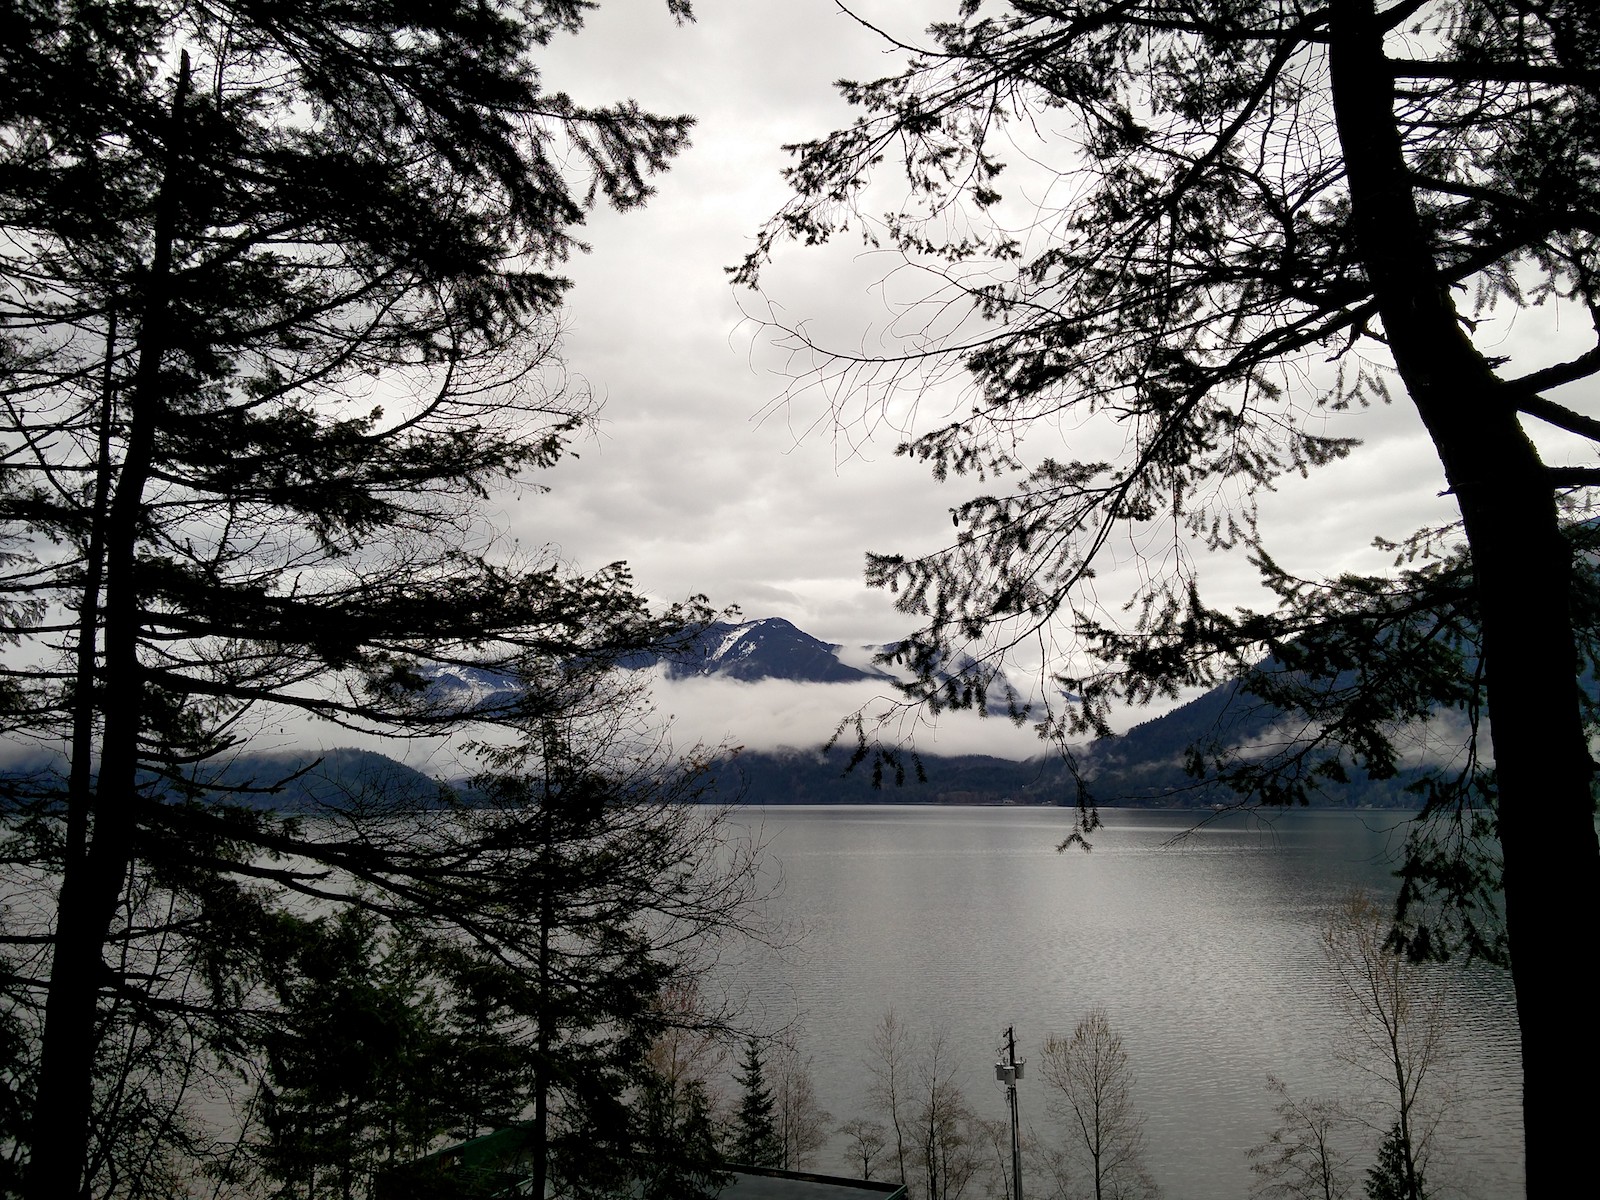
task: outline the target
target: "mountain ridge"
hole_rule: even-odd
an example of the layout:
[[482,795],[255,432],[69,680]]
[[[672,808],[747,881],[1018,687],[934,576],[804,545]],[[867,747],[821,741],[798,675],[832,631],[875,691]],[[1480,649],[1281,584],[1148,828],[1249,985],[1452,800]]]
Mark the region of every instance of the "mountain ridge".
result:
[[[816,747],[741,752],[714,765],[722,800],[759,805],[896,803],[1073,805],[1079,792],[1071,770],[1061,757],[1046,753],[1020,760],[981,754],[945,755],[901,751],[851,766],[849,749]],[[1185,771],[1185,751],[1196,741],[1220,738],[1225,744],[1248,745],[1274,728],[1284,714],[1243,696],[1237,683],[1226,683],[1146,722],[1074,749],[1074,757],[1096,803],[1156,807],[1212,807],[1236,799],[1219,784],[1197,781]],[[329,811],[351,804],[378,803],[431,807],[446,802],[440,788],[470,803],[470,787],[464,779],[437,780],[377,751],[348,748],[301,754],[286,750],[240,755],[211,769],[215,792],[250,807],[290,811]],[[894,676],[885,668],[862,669],[840,659],[841,645],[815,638],[781,617],[710,624],[678,656],[636,656],[623,665],[632,671],[660,666],[666,679],[721,678],[747,683],[774,680],[818,686],[865,681],[893,684]],[[434,687],[463,710],[502,704],[515,695],[516,681],[499,673],[454,666],[434,672]],[[1330,785],[1323,803],[1337,806],[1416,807],[1416,800],[1404,787],[1418,772],[1410,771],[1393,780]],[[3,773],[18,779],[21,764],[16,762]],[[857,649],[875,655],[887,648],[866,646]],[[28,770],[51,769],[32,762]]]

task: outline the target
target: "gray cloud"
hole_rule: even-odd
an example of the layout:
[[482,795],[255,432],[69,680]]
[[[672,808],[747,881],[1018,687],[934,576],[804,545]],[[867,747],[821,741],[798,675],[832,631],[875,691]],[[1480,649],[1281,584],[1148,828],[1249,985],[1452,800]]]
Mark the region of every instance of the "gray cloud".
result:
[[[795,366],[743,320],[740,306],[762,303],[732,292],[721,269],[743,256],[757,227],[784,199],[782,143],[819,135],[851,117],[831,86],[838,77],[888,74],[896,62],[872,36],[823,0],[751,5],[747,0],[699,0],[697,25],[675,28],[660,3],[603,4],[579,38],[554,45],[548,79],[586,100],[629,94],[650,108],[698,115],[694,147],[660,181],[660,192],[642,212],[596,215],[587,230],[594,252],[573,261],[567,357],[607,402],[597,437],[576,447],[580,457],[548,473],[549,495],[526,497],[507,513],[506,524],[526,541],[550,541],[582,566],[627,558],[646,592],[666,600],[701,591],[754,617],[777,615],[826,640],[853,644],[890,641],[916,623],[860,582],[866,550],[927,551],[951,537],[948,510],[974,487],[934,483],[921,468],[893,457],[896,421],[931,420],[961,401],[958,386],[944,385],[916,412],[903,403],[886,423],[832,424],[827,393],[813,389],[778,404]],[[1307,576],[1385,569],[1389,557],[1370,547],[1375,534],[1395,538],[1454,517],[1435,456],[1408,403],[1342,413],[1309,412],[1305,419],[1326,433],[1365,441],[1349,460],[1283,482],[1260,502],[1268,544],[1284,567]],[[873,346],[894,317],[878,284],[891,263],[846,241],[820,249],[785,249],[767,278],[782,313],[842,347]],[[762,743],[779,736],[799,707],[821,737],[845,705],[783,694],[672,686],[670,702],[707,735]],[[1095,586],[1113,617],[1130,580],[1179,553],[1199,562],[1208,599],[1225,605],[1266,601],[1241,553],[1214,557],[1152,528],[1137,543],[1116,546]],[[1037,430],[1030,448],[1055,454],[1116,453],[1121,431],[1088,425]],[[914,41],[929,18],[949,16],[953,2],[911,6],[885,1],[856,6],[869,18]],[[1555,352],[1507,320],[1505,346],[1547,361]],[[749,729],[718,726],[717,704],[750,719]],[[887,292],[915,295],[916,281],[899,278]],[[975,737],[991,738],[999,723],[985,722]]]

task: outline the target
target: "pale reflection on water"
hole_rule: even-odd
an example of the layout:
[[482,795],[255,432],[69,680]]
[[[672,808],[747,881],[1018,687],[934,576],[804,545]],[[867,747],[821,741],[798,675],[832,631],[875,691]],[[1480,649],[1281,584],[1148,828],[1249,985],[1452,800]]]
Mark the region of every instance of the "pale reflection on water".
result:
[[[866,1057],[871,1031],[889,1006],[919,1034],[941,1030],[958,1060],[968,1099],[981,1116],[1002,1118],[1006,1106],[991,1063],[1003,1029],[1016,1025],[1020,1052],[1035,1058],[1048,1033],[1066,1034],[1089,1007],[1104,1004],[1133,1057],[1152,1170],[1169,1200],[1236,1200],[1249,1190],[1248,1147],[1262,1140],[1273,1123],[1266,1076],[1274,1073],[1297,1095],[1353,1095],[1362,1084],[1336,1057],[1341,1021],[1316,945],[1317,929],[1354,885],[1390,896],[1405,814],[1290,811],[1266,822],[1235,815],[1174,841],[1195,819],[1191,813],[1107,810],[1092,851],[1055,852],[1072,816],[1060,809],[884,807],[749,809],[751,822],[762,824],[785,880],[780,911],[803,922],[807,933],[797,949],[728,967],[771,1026],[797,1017],[823,1105],[840,1121],[868,1111]],[[1443,966],[1457,1038],[1453,1108],[1430,1177],[1441,1195],[1504,1196],[1522,1192],[1518,1047],[1511,982],[1502,971]],[[1051,1130],[1039,1084],[1029,1079],[1020,1090],[1024,1120],[1043,1136]],[[836,1139],[818,1169],[844,1169],[844,1140]]]

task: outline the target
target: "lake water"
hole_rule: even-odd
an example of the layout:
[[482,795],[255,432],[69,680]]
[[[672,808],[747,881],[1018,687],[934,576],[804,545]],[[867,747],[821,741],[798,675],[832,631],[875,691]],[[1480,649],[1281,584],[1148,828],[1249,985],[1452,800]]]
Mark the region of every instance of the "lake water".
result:
[[[1005,1118],[1005,1096],[992,1070],[1002,1032],[1014,1025],[1021,1056],[1036,1060],[1047,1034],[1066,1035],[1091,1006],[1105,1006],[1133,1061],[1136,1102],[1146,1115],[1147,1163],[1168,1200],[1243,1200],[1252,1181],[1245,1154],[1274,1124],[1267,1074],[1282,1078],[1293,1096],[1355,1096],[1361,1083],[1338,1058],[1343,1022],[1317,943],[1318,929],[1355,886],[1393,897],[1392,869],[1404,836],[1405,814],[1298,811],[1262,821],[1235,815],[1189,833],[1195,814],[1106,810],[1091,853],[1054,851],[1072,823],[1064,809],[882,807],[747,809],[784,878],[777,913],[804,926],[801,942],[783,954],[756,953],[724,967],[724,980],[744,991],[769,1027],[794,1021],[823,1105],[839,1121],[870,1113],[866,1061],[871,1033],[888,1007],[917,1034],[943,1033],[971,1105],[982,1117]],[[1451,1065],[1453,1104],[1443,1125],[1430,1179],[1440,1194],[1486,1198],[1521,1194],[1520,1073],[1514,1002],[1509,975],[1491,968],[1425,967],[1446,982],[1456,1053]],[[1046,1139],[1053,1133],[1036,1071],[1019,1086],[1024,1124]],[[836,1136],[814,1169],[844,1171],[845,1141]],[[1357,1196],[1368,1155],[1357,1154]]]

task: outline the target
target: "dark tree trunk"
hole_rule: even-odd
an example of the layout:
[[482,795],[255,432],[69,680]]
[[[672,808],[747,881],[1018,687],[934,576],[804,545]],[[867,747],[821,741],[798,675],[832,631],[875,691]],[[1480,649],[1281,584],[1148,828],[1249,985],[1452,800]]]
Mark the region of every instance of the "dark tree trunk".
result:
[[105,552],[106,518],[114,469],[112,458],[112,428],[116,410],[114,372],[118,325],[114,308],[108,317],[102,376],[95,476],[88,535],[84,540],[84,581],[80,603],[72,714],[71,741],[63,864],[81,861],[87,848],[89,806],[91,802],[93,742],[98,707],[96,694],[100,604]]
[[[30,1200],[60,1200],[85,1194],[98,1028],[98,996],[109,977],[103,949],[131,868],[140,796],[137,785],[144,682],[139,657],[141,601],[136,573],[137,546],[155,443],[154,431],[163,400],[162,361],[167,351],[183,113],[189,87],[189,58],[184,52],[174,95],[165,174],[156,206],[153,253],[143,302],[125,456],[104,521],[105,588],[103,689],[108,698],[97,779],[91,796],[87,846],[64,860],[40,1053],[39,1085],[32,1120],[27,1190]],[[75,721],[87,720],[93,708],[76,707]],[[85,732],[74,729],[75,752]]]
[[549,1162],[549,1100],[552,1044],[551,1029],[553,1002],[551,991],[551,936],[555,919],[552,875],[553,841],[550,774],[552,767],[551,736],[547,730],[543,735],[544,755],[544,781],[540,815],[541,845],[538,958],[536,964],[539,1004],[535,1064],[535,1102],[531,1142],[532,1173],[530,1195],[543,1198],[546,1193]]
[[1440,456],[1463,518],[1480,606],[1491,735],[1497,775],[1499,835],[1503,854],[1507,928],[1522,1039],[1527,1186],[1529,1197],[1563,1196],[1584,1171],[1582,1156],[1591,1131],[1584,1106],[1570,1103],[1569,1091],[1600,1074],[1600,1039],[1586,991],[1573,985],[1573,970],[1591,956],[1588,926],[1600,897],[1600,855],[1593,824],[1591,763],[1578,706],[1577,660],[1569,604],[1571,552],[1561,531],[1550,477],[1517,419],[1516,399],[1465,335],[1447,288],[1440,280],[1403,162],[1392,85],[1371,0],[1337,0],[1329,63],[1337,126],[1346,162],[1357,245],[1373,286],[1395,362]]

